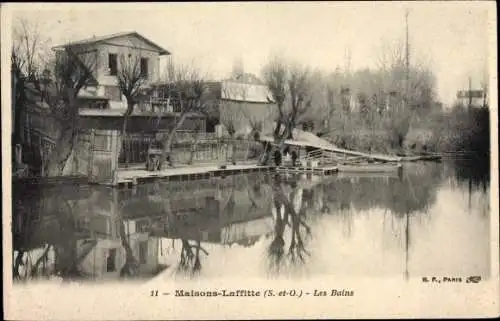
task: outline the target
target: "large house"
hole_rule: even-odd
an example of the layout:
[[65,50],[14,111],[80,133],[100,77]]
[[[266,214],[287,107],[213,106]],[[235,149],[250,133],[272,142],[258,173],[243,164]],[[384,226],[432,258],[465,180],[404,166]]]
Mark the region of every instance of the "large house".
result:
[[[78,94],[80,122],[80,128],[86,133],[67,163],[65,174],[77,174],[88,175],[92,179],[98,181],[112,181],[120,163],[124,161],[122,144],[130,144],[122,139],[121,134],[127,102],[118,85],[118,76],[124,69],[136,68],[142,77],[141,88],[145,93],[141,97],[128,121],[129,140],[134,139],[134,135],[153,135],[157,132],[168,131],[172,128],[179,113],[168,108],[161,108],[161,111],[152,112],[151,106],[157,104],[149,91],[160,80],[160,58],[168,58],[170,52],[136,32],[126,32],[76,41],[53,47],[56,54],[56,60],[61,57],[63,52],[69,52],[80,68],[86,68],[91,74],[91,78]],[[50,117],[49,108],[43,100],[35,96],[32,100],[38,102],[27,108],[23,129],[32,150],[44,149],[46,144],[54,146],[57,135],[57,127]],[[179,130],[190,131],[204,127],[206,119],[203,115],[191,114]],[[161,100],[160,104],[169,103]],[[34,142],[37,147],[30,144]],[[43,142],[41,137],[47,141]]]
[[[121,119],[127,107],[127,102],[118,85],[118,77],[121,72],[127,72],[132,69],[140,70],[142,89],[150,89],[160,81],[160,59],[172,55],[168,51],[136,32],[125,32],[73,42],[60,46],[53,47],[57,51],[68,49],[75,53],[84,65],[91,69],[93,78],[91,84],[85,87],[79,94],[79,98],[83,103],[79,113],[86,127],[113,130],[121,128]],[[152,113],[146,112],[151,110],[151,105],[155,103],[150,93],[146,92],[134,110],[129,127],[129,132],[135,132],[147,130],[149,119]],[[164,115],[165,121],[159,125],[159,129],[168,129],[169,123],[168,119],[176,116],[171,112]]]
[[144,80],[143,86],[148,86],[159,80],[159,73],[160,57],[170,55],[170,52],[136,32],[125,32],[99,37],[93,37],[88,39],[77,41],[54,47],[56,53],[64,50],[69,49],[79,57],[85,66],[91,69],[94,82],[79,93],[81,100],[88,100],[87,108],[94,108],[99,107],[104,108],[108,107],[102,104],[108,103],[110,109],[115,110],[126,109],[126,100],[120,91],[118,85],[117,76],[125,68],[129,68],[125,64],[132,66],[137,65]]

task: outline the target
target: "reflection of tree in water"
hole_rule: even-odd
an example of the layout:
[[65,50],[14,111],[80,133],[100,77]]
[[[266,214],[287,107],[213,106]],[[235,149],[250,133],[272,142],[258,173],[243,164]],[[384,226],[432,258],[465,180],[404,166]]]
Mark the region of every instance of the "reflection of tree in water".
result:
[[[13,214],[13,249],[18,253],[13,261],[13,280],[23,281],[38,278],[48,278],[52,275],[59,276],[65,281],[91,277],[82,272],[78,266],[86,256],[85,252],[78,254],[77,249],[77,241],[83,236],[77,225],[75,204],[65,198],[66,194],[57,188],[42,189],[38,187],[31,189],[23,187],[23,192],[15,188]],[[37,258],[33,258],[34,250],[42,247],[42,252]],[[46,217],[56,218],[49,221],[48,225],[43,223]],[[49,257],[50,252],[54,253],[52,266]],[[19,273],[22,266],[24,273]],[[92,239],[87,242],[93,243]]]
[[120,216],[119,221],[119,232],[123,248],[125,249],[125,262],[123,266],[120,271],[120,277],[136,277],[139,273],[139,263],[137,259],[136,259],[134,255],[127,236],[125,230],[125,225],[123,220]]
[[62,277],[63,280],[85,278],[91,277],[81,271],[78,266],[85,257],[85,253],[78,255],[77,250],[78,245],[77,242],[80,238],[79,232],[76,227],[76,223],[75,218],[76,214],[72,205],[68,201],[60,199],[56,201],[56,204],[64,204],[67,206],[56,216],[59,218],[59,222],[63,236],[59,238],[60,242],[54,245],[55,259],[56,274]]
[[413,164],[415,168],[407,167],[403,172],[399,180],[389,180],[389,190],[394,192],[389,195],[389,200],[388,207],[396,216],[405,218],[407,214],[417,213],[426,214],[429,207],[435,203],[437,190],[439,184],[441,180],[441,165],[434,163],[423,164]]
[[248,176],[245,176],[246,182],[246,186],[248,198],[250,201],[251,205],[248,210],[248,214],[253,211],[258,209],[258,202],[262,202],[263,200],[262,185],[260,184],[260,180],[252,182],[248,181]]
[[[291,190],[289,198],[285,193],[283,184],[279,175],[275,175],[273,185],[273,204],[276,214],[273,239],[268,249],[271,270],[279,273],[281,267],[289,263],[293,265],[300,263],[305,263],[306,257],[310,255],[306,248],[305,239],[311,236],[311,230],[309,226],[306,222],[306,202],[303,201],[303,195],[294,182],[291,185]],[[290,243],[285,257],[285,232],[289,228]],[[297,213],[293,203],[296,199],[300,205],[300,208]]]
[[[13,186],[14,197],[13,198],[13,225],[13,248],[17,253],[13,260],[13,279],[20,281],[30,278],[29,272],[33,269],[30,267],[32,262],[31,255],[30,239],[33,233],[35,220],[33,219],[33,215],[36,215],[35,211],[40,211],[39,206],[39,193],[28,190],[22,192],[31,192],[20,195],[20,191]],[[23,204],[22,199],[28,199],[32,201],[28,204]],[[22,275],[20,269],[24,268],[24,272]],[[50,248],[50,246],[44,245]]]
[[486,192],[490,183],[490,161],[489,156],[477,155],[472,155],[469,157],[455,158],[447,160],[447,162],[453,169],[452,173],[458,182],[468,184],[470,190],[480,187]]
[[180,258],[179,263],[177,269],[183,272],[188,272],[192,275],[198,273],[202,267],[200,257],[200,252],[208,256],[208,252],[201,246],[200,240],[192,241],[185,239],[181,239],[182,246],[180,254]]

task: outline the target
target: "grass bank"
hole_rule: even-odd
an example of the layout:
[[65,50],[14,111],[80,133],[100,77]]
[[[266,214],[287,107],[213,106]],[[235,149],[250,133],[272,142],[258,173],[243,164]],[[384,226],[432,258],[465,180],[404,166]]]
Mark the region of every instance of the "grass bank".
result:
[[489,158],[490,143],[489,108],[476,108],[468,109],[458,106],[448,111],[434,111],[418,117],[407,115],[397,115],[393,117],[384,117],[372,118],[369,122],[358,115],[350,115],[338,119],[327,134],[326,138],[341,147],[367,152],[388,153],[392,154],[405,152],[424,153],[456,154],[469,153]]

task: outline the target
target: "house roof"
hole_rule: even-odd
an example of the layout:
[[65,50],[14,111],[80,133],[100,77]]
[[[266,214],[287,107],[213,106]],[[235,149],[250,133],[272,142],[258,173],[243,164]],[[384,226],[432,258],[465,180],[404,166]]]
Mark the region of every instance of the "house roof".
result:
[[271,95],[268,89],[265,85],[252,84],[234,81],[228,80],[230,81],[223,81],[221,91],[221,98],[227,100],[240,101],[244,102],[267,103],[272,103]]
[[144,41],[150,45],[158,50],[160,55],[170,55],[171,53],[162,47],[145,37],[139,34],[138,32],[133,31],[131,32],[124,32],[107,35],[102,36],[98,37],[93,37],[71,42],[66,44],[53,47],[53,49],[64,48],[69,46],[86,45],[94,43],[101,42],[109,40],[116,38],[128,36],[134,36]]
[[268,88],[264,85],[255,84],[240,82],[232,80],[225,80],[221,81],[217,81],[207,82],[206,84],[212,94],[223,100],[241,102],[273,104],[274,103]]

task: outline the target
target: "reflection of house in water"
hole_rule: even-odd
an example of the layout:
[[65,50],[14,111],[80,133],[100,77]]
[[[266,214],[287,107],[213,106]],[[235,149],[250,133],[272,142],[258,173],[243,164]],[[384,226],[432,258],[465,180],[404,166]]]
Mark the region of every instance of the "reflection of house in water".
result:
[[[225,178],[190,182],[165,182],[140,185],[134,190],[123,190],[111,189],[101,186],[59,186],[32,191],[30,195],[26,194],[29,190],[25,187],[14,188],[13,245],[15,251],[14,263],[34,264],[43,255],[44,275],[59,275],[66,279],[81,277],[89,279],[114,279],[125,276],[151,277],[164,268],[160,263],[160,238],[189,240],[193,242],[252,245],[262,236],[272,232],[271,209],[272,188],[258,180],[253,181],[245,176],[239,177],[234,176]],[[31,263],[27,263],[27,253],[31,253]],[[45,249],[51,253],[45,256]]]
[[265,217],[257,218],[252,220],[241,222],[233,223],[223,227],[220,234],[221,236],[221,244],[231,244],[235,243],[244,246],[250,246],[256,243],[261,237],[261,236],[266,235],[272,232],[273,225],[273,221],[272,217],[268,213]]
[[[113,200],[113,190],[105,188],[94,187],[90,188],[78,188],[75,193],[68,192],[68,187],[63,186],[44,190],[43,194],[38,191],[34,191],[28,201],[19,202],[14,208],[13,225],[13,249],[20,258],[25,258],[24,267],[37,261],[43,254],[33,254],[40,252],[40,248],[49,248],[45,266],[49,267],[47,274],[55,274],[60,275],[64,278],[78,275],[93,279],[115,279],[121,276],[121,271],[126,261],[126,253],[125,244],[129,244],[135,259],[139,263],[138,276],[152,276],[163,269],[158,260],[158,239],[143,232],[136,226],[135,222],[124,221],[122,233],[120,233],[122,222],[119,217],[117,204]],[[32,253],[31,262],[27,259]],[[122,236],[126,238],[125,243]]]
[[138,276],[152,276],[159,272],[162,268],[159,263],[158,258],[158,254],[159,242],[158,238],[150,236],[141,226],[138,222],[131,220],[120,219],[119,206],[116,202],[116,190],[106,189],[102,189],[93,193],[92,197],[85,201],[87,208],[91,203],[91,214],[85,217],[89,220],[89,227],[97,243],[93,250],[87,255],[81,265],[82,270],[99,278],[118,278],[122,273],[121,271],[126,262],[126,250],[125,246],[129,246],[133,256],[138,265]]
[[[195,182],[196,186],[180,187],[173,182],[163,185],[159,189],[167,188],[164,196],[154,191],[146,191],[147,187],[143,186],[141,191],[137,190],[138,195],[124,206],[122,213],[127,219],[134,222],[153,235],[166,238],[177,239],[194,240],[203,242],[229,244],[233,243],[250,244],[256,241],[258,237],[271,231],[272,227],[270,219],[271,207],[271,191],[268,185],[234,187],[230,181],[220,181],[216,186],[211,180]],[[177,182],[178,185],[191,184],[188,182]],[[151,185],[149,189],[155,189]]]
[[158,258],[159,256],[159,239],[151,235],[145,231],[134,221],[125,220],[124,222],[126,235],[134,256],[138,262],[139,268],[139,275],[153,275],[159,272],[162,268],[159,264]]

